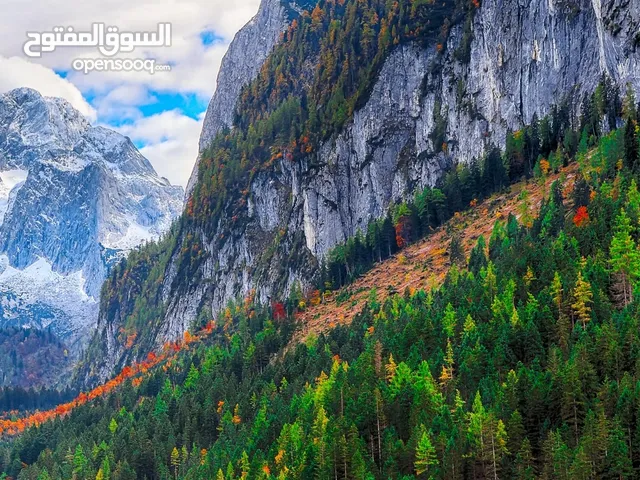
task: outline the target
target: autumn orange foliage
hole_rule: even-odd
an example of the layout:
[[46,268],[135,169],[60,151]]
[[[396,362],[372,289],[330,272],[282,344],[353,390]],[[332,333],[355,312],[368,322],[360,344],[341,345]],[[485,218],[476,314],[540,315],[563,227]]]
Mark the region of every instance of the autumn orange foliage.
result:
[[575,214],[573,221],[576,227],[582,227],[588,223],[590,219],[587,207],[583,206],[582,206],[578,208],[576,215]]
[[161,353],[150,352],[144,361],[123,368],[119,374],[105,383],[96,387],[89,392],[82,392],[72,401],[46,411],[39,411],[22,418],[12,419],[0,419],[0,436],[14,436],[31,427],[36,427],[48,421],[68,415],[72,410],[89,402],[108,395],[125,382],[131,379],[134,386],[138,386],[142,383],[143,377],[149,370],[163,362],[169,363],[171,358],[183,350],[188,349],[188,345],[202,341],[213,333],[215,322],[211,321],[204,328],[194,335],[186,331],[182,341],[166,343]]
[[410,236],[410,219],[405,216],[399,219],[395,227],[396,235],[396,242],[399,248],[402,249],[408,245]]
[[137,333],[135,332],[127,336],[125,347],[127,349],[131,349],[133,346],[137,337]]

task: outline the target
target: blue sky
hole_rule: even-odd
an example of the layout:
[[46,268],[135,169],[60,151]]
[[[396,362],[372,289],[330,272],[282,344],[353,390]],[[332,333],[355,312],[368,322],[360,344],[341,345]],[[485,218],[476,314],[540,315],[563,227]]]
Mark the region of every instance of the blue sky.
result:
[[[214,90],[221,60],[234,35],[257,11],[259,0],[185,0],[152,0],[133,2],[129,0],[91,0],[84,2],[70,2],[66,0],[6,0],[5,10],[10,9],[13,14],[0,17],[0,88],[0,93],[22,86],[35,88],[45,95],[65,97],[94,123],[113,128],[130,137],[159,173],[174,183],[185,186],[197,156],[198,143],[203,117]],[[88,31],[93,22],[100,22],[133,32],[155,31],[159,23],[172,22],[172,46],[127,54],[125,58],[154,58],[158,64],[170,64],[173,71],[150,74],[146,72],[92,72],[86,75],[70,68],[74,59],[100,57],[99,53],[88,48],[61,48],[38,59],[27,58],[22,51],[27,32],[37,31],[42,32],[51,31],[54,26],[71,26],[77,31]]]

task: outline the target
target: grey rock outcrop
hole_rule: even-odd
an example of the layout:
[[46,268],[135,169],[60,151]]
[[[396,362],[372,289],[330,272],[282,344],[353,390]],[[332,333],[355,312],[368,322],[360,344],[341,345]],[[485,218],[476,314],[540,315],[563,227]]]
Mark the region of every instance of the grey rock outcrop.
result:
[[[257,286],[264,301],[275,291],[270,285],[275,277],[247,279],[246,269],[251,271],[262,251],[261,244],[280,230],[286,230],[289,244],[294,244],[294,237],[302,235],[307,252],[317,259],[323,258],[333,246],[367,227],[370,220],[384,216],[390,203],[410,197],[417,188],[435,184],[447,167],[454,162],[467,162],[482,155],[490,145],[503,146],[507,129],[515,130],[548,113],[552,106],[571,94],[580,97],[594,90],[604,71],[624,90],[627,82],[640,92],[640,53],[636,49],[640,8],[637,3],[621,0],[583,0],[579,2],[560,0],[485,0],[474,19],[469,63],[460,63],[454,53],[462,41],[463,25],[454,26],[443,54],[413,44],[399,47],[387,59],[366,105],[355,113],[352,122],[336,137],[322,145],[319,151],[295,166],[282,162],[273,174],[261,174],[253,181],[247,213],[251,221],[244,234],[239,231],[221,250],[210,250],[211,261],[205,268],[205,278],[212,278],[217,286],[213,295],[214,311],[236,295],[244,295]],[[436,115],[441,115],[446,123],[447,154],[442,153],[439,145],[432,145]],[[179,332],[185,325],[179,305],[192,304],[181,297],[169,316]],[[309,280],[295,271],[286,273],[285,285]]]
[[[204,151],[220,130],[232,127],[235,106],[243,87],[250,83],[258,74],[261,66],[279,39],[281,34],[288,24],[286,10],[282,0],[264,0],[254,18],[237,33],[222,61],[221,68],[218,75],[216,90],[210,102],[204,121],[199,144],[200,152]],[[198,163],[197,161],[186,189],[186,195],[190,194],[197,179]]]

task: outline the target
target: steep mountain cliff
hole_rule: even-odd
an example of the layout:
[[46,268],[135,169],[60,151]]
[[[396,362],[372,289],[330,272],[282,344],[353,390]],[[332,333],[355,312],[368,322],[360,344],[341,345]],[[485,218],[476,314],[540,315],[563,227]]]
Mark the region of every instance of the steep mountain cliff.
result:
[[[355,2],[347,2],[343,10],[326,1],[295,18],[261,69],[261,55],[246,55],[257,50],[258,37],[252,32],[285,30],[286,23],[275,29],[274,15],[263,15],[276,3],[264,0],[260,15],[239,34],[226,57],[217,92],[207,114],[201,148],[215,136],[211,149],[205,149],[192,183],[191,200],[171,242],[164,245],[165,253],[160,264],[156,254],[127,266],[137,274],[112,278],[113,290],[105,292],[97,333],[82,378],[105,378],[114,368],[181,334],[195,322],[213,316],[231,299],[255,293],[259,302],[268,303],[297,285],[312,285],[320,263],[332,247],[366,228],[371,220],[384,216],[391,204],[411,197],[418,187],[435,185],[450,166],[479,158],[493,145],[504,147],[506,135],[549,113],[553,106],[564,101],[575,118],[586,94],[591,94],[604,74],[621,89],[640,91],[639,6],[629,1],[486,0],[482,2],[444,2],[441,7],[424,2],[397,2],[390,10],[364,11],[361,26],[348,23]],[[129,350],[118,331],[143,326],[134,299],[142,290],[147,301],[160,304],[152,327],[141,333],[140,343]],[[237,89],[225,96],[225,79],[234,78],[228,66],[241,65],[252,58],[258,61],[234,84],[248,83],[236,102]],[[337,37],[343,29],[355,29],[358,46],[335,60]],[[354,55],[371,62],[357,72],[348,67]],[[317,136],[309,142],[300,124],[320,126],[309,130]],[[425,5],[442,10],[420,14]],[[233,122],[235,133],[219,133]],[[355,85],[352,91],[343,87],[348,81]],[[151,277],[154,267],[164,274]],[[150,289],[151,279],[162,286]],[[373,41],[366,40],[373,28]]]
[[129,139],[105,128],[93,126],[65,100],[43,97],[32,89],[16,89],[0,97],[0,325],[50,329],[75,354],[86,342],[97,319],[100,288],[111,266],[136,246],[165,232],[181,210],[182,189],[157,176],[151,165],[137,150]]
[[[216,89],[206,113],[199,144],[200,152],[204,151],[219,132],[225,128],[232,128],[235,106],[242,89],[256,77],[263,63],[277,42],[288,24],[290,16],[300,9],[304,2],[299,2],[280,0],[264,0],[254,18],[237,33],[226,54],[223,59],[217,80]],[[196,164],[186,190],[188,197],[198,179],[198,164]]]

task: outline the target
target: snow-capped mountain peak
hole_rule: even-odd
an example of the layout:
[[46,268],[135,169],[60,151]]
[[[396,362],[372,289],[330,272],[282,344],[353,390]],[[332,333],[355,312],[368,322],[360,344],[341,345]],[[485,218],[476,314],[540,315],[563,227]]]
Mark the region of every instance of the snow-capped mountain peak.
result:
[[0,326],[15,324],[41,327],[50,325],[64,338],[80,346],[97,318],[97,301],[101,285],[111,265],[128,251],[144,241],[156,238],[166,231],[182,209],[183,190],[157,175],[152,166],[127,137],[101,126],[94,126],[64,99],[44,97],[33,89],[19,88],[0,96],[0,256]]

